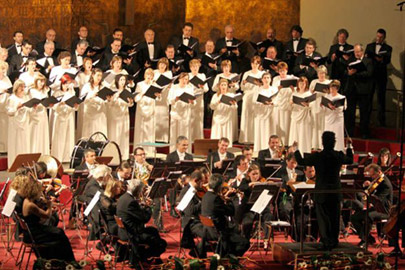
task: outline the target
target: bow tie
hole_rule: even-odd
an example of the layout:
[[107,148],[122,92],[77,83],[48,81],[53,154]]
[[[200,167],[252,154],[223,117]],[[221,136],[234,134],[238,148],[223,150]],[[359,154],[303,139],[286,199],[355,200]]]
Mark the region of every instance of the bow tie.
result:
[[189,37],[183,37],[183,39],[185,39],[189,40],[191,38]]
[[148,42],[147,45],[154,45],[153,42]]
[[296,38],[294,39],[292,40],[294,41],[298,41],[300,40]]
[[23,60],[25,58],[28,58],[28,56],[22,56]]
[[233,39],[228,39],[230,40],[226,40],[226,42],[233,42]]
[[382,43],[377,43],[376,41],[376,45],[382,45]]
[[21,49],[22,45],[16,45],[16,47],[20,47]]

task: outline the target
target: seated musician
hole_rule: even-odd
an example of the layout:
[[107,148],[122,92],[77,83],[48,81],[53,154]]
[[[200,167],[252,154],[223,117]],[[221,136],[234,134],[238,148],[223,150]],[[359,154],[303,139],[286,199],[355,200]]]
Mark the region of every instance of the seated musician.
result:
[[[194,157],[190,154],[186,152],[189,146],[189,141],[187,137],[183,136],[179,136],[176,140],[176,150],[171,153],[167,155],[166,160],[167,163],[174,163],[185,160],[189,160],[192,161]],[[171,207],[170,215],[175,218],[179,218],[179,216],[175,210],[176,198],[177,193],[181,190],[182,186],[178,181],[170,192],[169,200]]]
[[180,202],[184,196],[190,189],[194,189],[196,191],[193,197],[185,209],[181,213],[181,224],[183,231],[181,242],[181,247],[191,249],[189,254],[193,257],[199,257],[204,254],[200,247],[195,251],[199,252],[196,255],[194,251],[196,248],[194,240],[194,236],[199,236],[197,237],[203,238],[204,236],[203,232],[204,232],[199,216],[201,213],[201,198],[200,196],[205,194],[206,190],[202,187],[204,175],[200,170],[195,170],[190,176],[190,180],[188,184],[184,186],[180,193],[179,198]]
[[218,172],[218,168],[220,171],[222,168],[222,161],[225,159],[232,159],[234,158],[234,154],[230,152],[227,151],[230,142],[228,138],[223,137],[219,139],[218,144],[218,150],[214,152],[209,153],[207,160],[208,163],[213,172]]
[[381,167],[388,167],[391,163],[391,154],[389,150],[390,149],[383,147],[385,148],[381,148],[378,155],[377,165],[379,165]]
[[[46,210],[39,206],[42,193],[42,185],[36,181],[28,179],[25,182],[23,195],[24,199],[22,209],[22,216],[27,224],[36,243],[38,244],[51,245],[48,247],[41,247],[39,251],[42,258],[49,259],[59,259],[67,262],[71,262],[75,268],[82,269],[75,260],[75,258],[69,240],[62,229],[54,226],[44,225],[41,220],[49,218],[52,213],[52,201],[44,201]],[[24,237],[25,241],[29,241],[28,234],[25,230],[24,233]],[[27,176],[22,176],[27,178]]]
[[[255,221],[259,220],[259,216],[256,212],[250,211],[254,203],[248,203],[251,192],[257,183],[261,183],[267,181],[261,177],[260,170],[259,166],[254,164],[249,167],[245,179],[248,184],[249,189],[244,192],[244,199],[242,204],[244,208],[244,213],[242,221],[242,232],[246,239],[250,239],[252,235],[253,226]],[[262,211],[261,223],[262,221],[261,227],[264,231],[264,247],[266,250],[268,246],[269,232],[268,227],[264,225],[267,222],[271,222],[272,216],[270,209],[270,204]]]
[[[159,258],[161,254],[165,252],[167,244],[166,241],[161,238],[156,228],[152,227],[148,227],[144,226],[150,221],[152,211],[149,206],[138,202],[140,195],[143,190],[144,186],[143,182],[137,179],[135,179],[128,183],[128,191],[120,197],[117,204],[117,216],[121,218],[126,229],[127,233],[121,229],[119,229],[118,234],[121,240],[130,240],[132,245],[130,257],[130,262],[133,266],[137,266],[140,261],[145,261],[149,258],[155,257]],[[156,259],[154,263],[159,264],[163,261]]]
[[206,233],[205,238],[212,239],[217,239],[221,238],[220,244],[221,246],[219,255],[222,257],[231,254],[237,256],[241,256],[249,249],[249,241],[238,233],[237,226],[233,223],[229,221],[228,217],[234,216],[235,210],[233,205],[229,198],[230,190],[222,196],[221,192],[223,184],[223,177],[219,174],[213,174],[209,181],[208,191],[206,193],[203,197],[201,204],[201,214],[206,217],[210,217],[215,225],[215,228],[210,227],[206,227]]
[[351,217],[351,221],[359,236],[361,240],[359,246],[363,247],[365,245],[366,237],[368,238],[368,243],[373,245],[376,241],[370,233],[372,223],[377,220],[380,220],[388,218],[389,210],[392,204],[393,200],[393,190],[391,182],[382,172],[381,167],[374,163],[367,166],[365,170],[371,178],[373,182],[367,181],[363,184],[369,188],[366,192],[371,195],[369,199],[371,203],[368,214],[368,228],[365,228],[365,224],[366,210],[361,209],[355,212]]
[[297,162],[295,157],[293,153],[287,154],[286,162],[285,166],[279,170],[278,175],[282,180],[282,185],[280,189],[279,200],[278,204],[279,218],[281,220],[287,221],[291,223],[292,219],[291,220],[293,208],[293,200],[292,191],[289,185],[304,180],[304,175],[302,171],[297,169]]
[[[71,181],[71,187],[73,191],[73,196],[76,197],[79,195],[81,195],[88,181],[87,177],[88,177],[91,170],[95,169],[96,165],[96,154],[95,150],[91,149],[85,149],[83,154],[84,156],[84,162],[80,165],[75,168],[75,175],[84,175],[77,178],[73,178]],[[80,210],[76,208],[75,203],[72,203],[69,218],[69,223],[68,228],[73,229],[75,228],[75,222],[74,218],[76,217],[76,211]]]
[[281,150],[280,139],[277,135],[271,135],[268,142],[269,146],[269,148],[267,149],[260,150],[258,156],[258,161],[261,167],[265,165],[265,160],[266,158],[277,159],[281,158],[281,154],[283,154],[279,151]]
[[251,147],[247,145],[242,148],[242,155],[244,155],[248,160],[248,162],[249,166],[254,165],[252,164],[259,165],[259,163],[254,160],[253,155],[253,151]]
[[[99,165],[92,171],[92,176],[86,185],[83,194],[83,201],[89,204],[97,192],[104,193],[104,189],[106,184],[109,179],[112,179],[111,172],[111,168],[106,165]],[[100,207],[99,201],[91,211],[91,215],[90,222],[92,225],[90,231],[90,240],[98,239],[100,235],[99,234],[100,230],[99,224],[100,224],[98,211]]]
[[[14,209],[17,214],[21,216],[22,214],[22,208],[24,199],[24,190],[26,183],[26,181],[30,181],[31,180],[27,177],[28,173],[27,169],[23,168],[19,168],[16,172],[16,175],[12,181],[10,185],[9,192],[13,189],[17,192],[14,198],[14,201],[16,204]],[[15,239],[16,241],[20,241],[21,228],[18,222],[16,222],[15,233]]]
[[131,177],[132,168],[130,163],[127,161],[123,161],[117,169],[117,171],[112,172],[112,177],[120,181],[125,181],[130,179]]

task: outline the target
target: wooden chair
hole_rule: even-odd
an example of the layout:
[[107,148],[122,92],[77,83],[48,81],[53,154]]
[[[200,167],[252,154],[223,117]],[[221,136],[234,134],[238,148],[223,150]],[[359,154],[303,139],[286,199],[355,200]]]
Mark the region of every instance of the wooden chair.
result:
[[[205,240],[210,246],[213,251],[218,254],[221,254],[220,249],[222,248],[220,247],[221,243],[222,236],[218,231],[219,238],[216,240],[211,240],[203,239],[203,243]],[[199,215],[200,220],[204,227],[205,233],[203,234],[206,234],[206,228],[212,228],[216,230],[215,224],[214,223],[211,217],[207,217],[202,215]]]

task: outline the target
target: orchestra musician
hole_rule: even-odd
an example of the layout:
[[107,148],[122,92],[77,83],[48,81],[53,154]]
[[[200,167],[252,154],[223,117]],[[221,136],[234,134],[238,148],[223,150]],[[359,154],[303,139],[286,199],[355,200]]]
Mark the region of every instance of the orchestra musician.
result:
[[259,166],[258,162],[255,161],[253,157],[253,152],[252,148],[248,145],[247,145],[242,148],[242,155],[246,157],[248,162],[248,166],[250,166],[254,164],[258,166]]
[[[160,256],[166,250],[167,242],[161,238],[156,228],[150,226],[146,227],[145,224],[150,220],[152,211],[150,207],[139,202],[139,199],[144,187],[143,181],[136,179],[129,182],[127,192],[118,199],[117,208],[117,216],[121,218],[127,232],[126,234],[122,229],[119,229],[118,234],[120,239],[125,241],[130,240],[132,246],[129,260],[133,267],[137,266],[141,261],[145,261],[149,258],[155,257],[159,258],[154,260],[155,264],[159,264],[162,263]],[[145,244],[146,246],[139,247],[140,244]]]
[[[336,141],[335,134],[329,131],[325,131],[322,136],[323,151],[319,152],[316,152],[304,159],[294,145],[293,149],[296,150],[294,154],[299,165],[314,166],[316,171],[316,175],[315,190],[334,190],[339,191],[341,188],[341,183],[339,174],[342,164],[353,164],[353,153],[351,145],[351,141],[348,141],[346,152],[346,156],[342,151],[335,151],[334,149]],[[337,246],[339,242],[340,220],[340,203],[342,199],[342,195],[339,193],[318,193],[313,196],[315,203],[316,215],[318,222],[320,238],[322,245],[322,250],[331,250]]]
[[112,172],[112,177],[117,180],[122,182],[126,183],[126,181],[131,179],[132,168],[130,163],[127,161],[123,161],[119,166],[116,171]]
[[[366,239],[368,238],[368,243],[373,245],[376,241],[370,233],[371,227],[374,221],[388,218],[389,211],[393,201],[393,190],[391,182],[387,176],[383,174],[381,167],[373,163],[368,165],[365,170],[371,178],[372,182],[367,180],[363,185],[369,189],[367,190],[375,190],[369,194],[372,197],[376,197],[375,199],[371,198],[369,199],[372,205],[369,209],[368,216],[368,227],[366,228],[365,224],[365,220],[366,210],[360,209],[354,213],[351,217],[351,221],[358,235],[361,240],[359,244],[360,247],[364,247]],[[376,187],[373,185],[377,185]]]
[[218,150],[210,153],[208,154],[207,161],[209,165],[210,169],[211,167],[213,172],[216,169],[222,169],[222,161],[225,159],[232,159],[234,158],[234,154],[230,152],[227,151],[230,142],[228,138],[224,137],[223,137],[219,139],[218,144]]
[[[167,155],[166,160],[167,163],[176,163],[180,161],[188,160],[193,161],[193,156],[190,154],[186,152],[189,148],[189,141],[187,137],[183,136],[179,136],[176,140],[176,150]],[[172,217],[179,218],[179,216],[175,210],[176,198],[177,193],[182,189],[182,185],[178,180],[170,193],[169,201],[171,206],[171,209],[170,214]]]
[[218,239],[221,235],[221,241],[217,244],[221,245],[219,256],[223,257],[229,254],[232,254],[236,256],[241,256],[249,249],[249,241],[238,233],[237,227],[233,223],[229,222],[228,217],[234,216],[235,210],[233,205],[228,195],[233,192],[229,189],[224,195],[220,195],[223,184],[224,183],[222,175],[217,174],[213,174],[210,178],[207,192],[205,194],[202,199],[201,206],[201,213],[203,217],[208,217],[213,221],[215,228],[205,226],[206,234],[203,239]]
[[392,160],[391,154],[389,149],[384,147],[380,149],[377,160],[377,165],[379,165],[381,167],[387,167],[391,164],[391,160]]

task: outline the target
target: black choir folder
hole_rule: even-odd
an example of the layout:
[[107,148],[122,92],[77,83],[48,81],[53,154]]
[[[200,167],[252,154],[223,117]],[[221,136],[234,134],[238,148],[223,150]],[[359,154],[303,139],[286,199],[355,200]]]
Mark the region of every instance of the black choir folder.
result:
[[228,51],[232,51],[238,49],[241,44],[245,42],[243,41],[242,41],[239,43],[234,45],[230,45],[228,46],[227,44],[226,48]]
[[32,98],[34,99],[29,100],[22,104],[22,105],[26,107],[31,108],[41,103],[41,100],[36,98]]
[[86,96],[82,97],[83,98],[79,98],[76,96],[72,96],[72,97],[65,101],[65,104],[73,108],[75,104],[80,104],[85,100]]
[[329,90],[329,84],[316,83],[315,87],[314,88],[315,91],[318,92],[324,93],[327,92],[328,88]]
[[260,85],[262,84],[261,79],[250,76],[249,75],[246,79],[246,81],[252,84],[256,85]]
[[59,102],[59,101],[56,97],[52,96],[50,97],[49,97],[41,99],[34,98],[29,100],[24,103],[23,102],[23,106],[30,108],[31,108],[37,105],[41,104],[45,107],[49,107],[51,104],[55,104]]
[[221,100],[220,98],[220,102],[221,102],[227,105],[232,105],[231,102],[233,101],[238,102],[242,100],[243,95],[239,93],[232,96],[226,95],[222,95]]
[[366,66],[364,64],[361,60],[357,60],[357,61],[352,62],[348,64],[348,68],[351,69],[356,69],[357,73],[362,72],[367,70]]
[[163,88],[158,87],[153,85],[151,85],[147,90],[144,95],[153,99],[156,99],[155,93],[161,93],[163,89]]
[[205,85],[212,77],[206,78],[205,80],[201,80],[198,76],[194,76],[189,82],[195,86],[195,87],[200,88],[199,86],[201,85]]
[[103,87],[97,94],[97,96],[104,100],[106,100],[108,96],[112,96],[116,93],[114,91],[107,87]]
[[120,93],[119,98],[120,98],[126,102],[128,103],[128,99],[132,99],[138,94],[140,93],[138,92],[137,92],[133,94],[129,91],[128,90],[124,90]]
[[270,66],[275,65],[273,66],[277,66],[277,64],[282,60],[277,59],[273,59],[273,60],[269,58],[265,57],[263,61],[263,65],[262,63],[263,69],[270,69]]
[[301,103],[303,102],[308,103],[313,102],[316,98],[316,94],[313,94],[304,98],[300,98],[300,97],[294,95],[293,98],[293,103],[298,105],[303,106]]
[[291,86],[296,87],[297,85],[298,80],[295,78],[291,79],[285,79],[280,81],[280,85],[284,88],[290,87]]
[[337,50],[335,53],[337,57],[342,57],[343,55],[347,55],[349,56],[353,54],[354,53],[354,49],[349,49],[351,50]]
[[176,79],[177,79],[177,77],[170,79],[163,75],[160,75],[158,79],[156,80],[156,84],[160,86],[161,87],[163,87],[170,84],[170,83]]
[[238,75],[236,75],[230,79],[227,79],[229,83],[234,83],[239,81],[241,76],[239,73]]
[[305,57],[302,62],[302,65],[306,66],[310,66],[311,63],[314,63],[319,66],[320,65],[324,65],[326,63],[327,57]]
[[189,100],[195,100],[196,98],[195,96],[185,92],[183,92],[179,97],[180,100],[186,103],[189,103]]
[[206,53],[206,54],[203,55],[203,59],[204,57],[206,58],[208,63],[215,63],[215,65],[217,61],[221,56],[220,54],[216,55],[211,55]]
[[257,100],[255,101],[265,104],[267,104],[267,102],[272,102],[272,100],[278,93],[277,91],[276,93],[270,96],[266,96],[266,95],[259,94]]
[[342,98],[337,100],[333,101],[325,97],[322,97],[321,102],[321,104],[329,109],[330,109],[330,108],[328,104],[330,104],[334,106],[335,107],[339,107],[344,106],[345,102],[345,97]]

